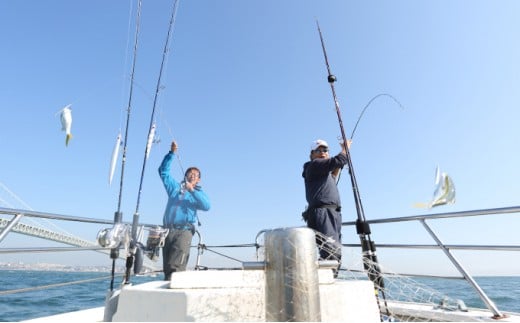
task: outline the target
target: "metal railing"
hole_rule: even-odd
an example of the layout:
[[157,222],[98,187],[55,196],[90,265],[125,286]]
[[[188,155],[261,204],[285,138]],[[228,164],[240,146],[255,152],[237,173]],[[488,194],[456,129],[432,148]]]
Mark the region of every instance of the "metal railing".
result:
[[[520,206],[513,207],[509,207],[485,209],[467,211],[453,212],[388,218],[384,219],[367,220],[367,224],[383,224],[412,221],[419,221],[436,244],[431,245],[417,244],[377,244],[378,248],[427,249],[432,249],[441,250],[455,267],[462,276],[471,286],[477,293],[486,306],[493,314],[496,319],[504,316],[496,306],[462,265],[449,250],[489,250],[512,251],[520,251],[520,245],[452,245],[444,244],[426,222],[439,219],[467,217],[489,215],[501,214],[520,213]],[[356,221],[342,222],[342,226],[356,226]],[[361,244],[343,244],[344,247],[361,247]]]
[[[502,317],[503,315],[450,251],[455,250],[477,250],[520,251],[520,245],[480,245],[444,244],[426,222],[433,220],[451,218],[469,217],[496,214],[520,213],[520,206],[511,207],[455,212],[389,218],[383,219],[366,220],[369,225],[417,221],[422,225],[435,242],[435,244],[414,244],[410,243],[404,244],[377,244],[377,248],[420,249],[429,249],[440,250],[444,253],[466,281],[475,289],[479,296],[495,317]],[[19,221],[24,217],[29,217],[105,225],[114,225],[113,221],[100,219],[62,215],[24,210],[0,208],[0,215],[12,216],[10,220],[0,219],[0,244],[7,234],[14,232],[35,236],[45,239],[62,242],[73,247],[47,247],[25,248],[0,248],[0,254],[32,252],[52,252],[92,250],[109,254],[111,249],[101,247],[94,242],[85,245],[82,239],[75,240],[66,234],[60,238],[60,234],[39,228],[35,229]],[[267,231],[262,229],[257,235],[254,243],[222,246],[211,246],[204,244],[201,234],[196,230],[195,234],[198,241],[195,246],[197,250],[195,265],[195,270],[203,270],[209,268],[201,265],[202,254],[207,251],[240,263],[242,269],[261,268],[265,266],[264,262],[259,260],[260,237]],[[257,258],[256,262],[243,261],[218,252],[216,248],[256,248]],[[140,224],[139,231],[155,227],[153,224]],[[342,222],[342,226],[356,226],[356,221]],[[343,247],[350,247],[361,248],[360,244],[342,244]],[[320,266],[334,266],[335,264],[320,263]],[[132,225],[129,223],[122,223],[126,225]]]
[[[95,241],[90,241],[68,234],[60,233],[44,228],[19,222],[24,218],[34,218],[67,221],[104,225],[102,224],[113,225],[113,220],[97,219],[93,218],[72,216],[18,209],[6,208],[0,207],[0,215],[11,216],[11,220],[4,218],[0,218],[0,244],[8,234],[13,232],[65,244],[72,247],[41,247],[19,248],[0,248],[0,254],[17,253],[33,253],[37,252],[41,253],[54,252],[83,251],[93,251],[110,254],[111,248],[102,247]],[[141,231],[147,228],[155,227],[155,225],[147,224],[140,224],[139,229]],[[119,258],[125,259],[125,254]],[[143,265],[150,267],[148,263]],[[123,224],[131,225],[129,222]]]

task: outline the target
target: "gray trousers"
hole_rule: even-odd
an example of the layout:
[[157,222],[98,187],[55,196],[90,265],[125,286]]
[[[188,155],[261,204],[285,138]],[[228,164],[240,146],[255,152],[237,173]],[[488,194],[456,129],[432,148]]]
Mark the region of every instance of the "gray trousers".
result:
[[163,248],[163,264],[164,280],[170,280],[172,272],[185,271],[187,266],[193,234],[191,230],[187,230],[171,229],[166,238]]
[[329,239],[325,240],[317,238],[316,243],[317,242],[319,248],[320,258],[324,260],[338,260],[341,264],[341,228],[342,218],[341,213],[331,208],[317,208],[313,210],[308,219],[307,226],[321,233]]

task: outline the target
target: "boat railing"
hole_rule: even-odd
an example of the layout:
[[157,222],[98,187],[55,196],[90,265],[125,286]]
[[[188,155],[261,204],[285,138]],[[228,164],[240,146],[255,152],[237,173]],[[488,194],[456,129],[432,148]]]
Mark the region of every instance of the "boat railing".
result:
[[[7,208],[0,207],[0,215],[5,216],[0,218],[0,244],[12,232],[18,233],[69,245],[69,247],[43,246],[19,248],[0,248],[0,254],[25,253],[33,253],[89,251],[99,252],[109,254],[113,248],[105,247],[100,246],[97,241],[86,240],[67,233],[62,233],[36,225],[32,225],[20,222],[22,219],[27,218],[68,221],[93,224],[98,225],[114,225],[114,222],[110,220],[64,215],[27,210]],[[140,224],[138,231],[141,232],[157,226],[150,224]],[[123,254],[119,258],[123,259],[127,256]],[[122,224],[130,226],[131,222]],[[121,244],[118,248],[125,248]],[[9,215],[12,218],[8,219]]]
[[[494,317],[498,318],[503,316],[496,306],[454,255],[450,250],[474,250],[478,251],[485,250],[516,251],[520,251],[520,245],[460,245],[444,244],[433,230],[427,223],[427,221],[450,218],[455,218],[503,214],[520,213],[520,206],[484,209],[465,211],[430,214],[367,220],[366,224],[383,224],[412,221],[418,221],[436,243],[431,245],[419,244],[377,244],[378,248],[424,249],[432,249],[441,250],[446,256],[456,269],[477,293],[488,309],[493,313]],[[342,222],[342,226],[356,226],[356,221]],[[344,247],[350,247],[361,248],[361,244],[343,244]]]
[[[439,219],[515,213],[520,213],[520,206],[511,207],[420,215],[367,220],[367,224],[372,225],[415,221],[420,223],[436,243],[431,245],[407,243],[403,244],[377,243],[377,248],[422,249],[431,249],[440,250],[444,253],[466,281],[470,284],[491,312],[498,318],[503,315],[462,265],[452,254],[450,250],[485,250],[520,251],[520,245],[476,245],[446,244],[442,242],[427,222]],[[65,234],[61,234],[48,230],[31,226],[21,222],[22,218],[36,218],[96,224],[100,227],[104,225],[114,226],[114,222],[109,220],[63,215],[26,210],[4,208],[0,208],[0,231],[0,246],[6,236],[11,232],[15,232],[34,236],[45,239],[62,242],[72,247],[43,247],[39,246],[34,248],[0,248],[0,254],[15,253],[48,252],[75,251],[95,251],[109,254],[112,248],[102,247],[95,241],[88,241]],[[262,230],[257,235],[253,243],[230,245],[208,245],[203,241],[201,233],[196,230],[195,237],[198,241],[193,247],[197,249],[197,255],[195,259],[195,270],[202,270],[209,268],[200,264],[203,253],[208,251],[238,263],[241,269],[258,269],[265,266],[262,257],[263,243],[261,239],[267,230]],[[239,259],[226,251],[234,248],[255,248],[257,261],[244,261]],[[138,230],[140,237],[144,236],[143,231],[158,227],[154,224],[140,224]],[[352,247],[361,249],[361,244],[342,244],[342,247]],[[356,221],[341,223],[345,226],[356,226]],[[335,267],[333,263],[324,263],[319,266]],[[226,253],[216,251],[221,248],[225,248]],[[130,226],[130,222],[122,224]],[[124,258],[124,252],[120,258]],[[400,274],[404,276],[409,274]]]
[[[41,212],[30,210],[7,208],[0,207],[0,246],[6,236],[10,233],[16,233],[33,236],[38,238],[50,240],[69,245],[68,247],[54,246],[50,247],[44,246],[17,248],[0,248],[0,254],[22,253],[46,253],[76,251],[94,251],[109,254],[113,248],[100,246],[99,241],[91,240],[85,240],[69,234],[60,233],[37,225],[30,225],[26,223],[22,223],[21,220],[30,218],[63,221],[68,221],[98,225],[99,230],[103,225],[112,226],[115,224],[113,220],[109,220]],[[197,248],[196,262],[194,268],[196,270],[203,270],[209,267],[201,265],[202,254],[207,251],[231,260],[237,262],[241,268],[253,266],[251,261],[238,259],[229,254],[225,254],[216,250],[222,248],[228,250],[234,248],[250,248],[254,247],[259,248],[258,243],[250,243],[234,245],[206,245],[203,241],[201,233],[195,230],[196,245],[191,247]],[[139,223],[137,230],[137,241],[146,244],[146,235],[145,231],[149,231],[158,227],[156,224]],[[144,267],[151,269],[154,274],[160,271],[157,265],[153,266],[153,261],[148,261],[147,257],[145,257]],[[126,253],[122,252],[118,258],[121,259],[126,259]],[[133,224],[129,222],[122,222],[121,224],[129,227]],[[126,247],[123,242],[117,249],[122,249]]]

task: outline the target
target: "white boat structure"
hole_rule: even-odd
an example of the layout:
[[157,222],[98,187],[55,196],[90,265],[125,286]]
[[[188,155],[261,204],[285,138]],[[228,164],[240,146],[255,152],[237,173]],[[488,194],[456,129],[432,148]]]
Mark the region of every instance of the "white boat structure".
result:
[[[273,321],[357,321],[370,322],[393,321],[440,321],[444,322],[481,321],[520,322],[520,313],[505,312],[500,310],[453,255],[453,250],[520,251],[520,245],[444,245],[427,223],[436,219],[457,218],[472,218],[478,216],[506,214],[514,216],[520,212],[520,207],[500,208],[372,220],[366,222],[374,225],[378,224],[419,221],[436,243],[431,245],[402,245],[378,244],[379,251],[386,248],[439,249],[448,257],[460,274],[473,288],[485,305],[483,308],[473,308],[438,292],[428,290],[404,275],[379,270],[379,279],[375,282],[366,274],[375,268],[386,268],[381,264],[371,264],[364,259],[368,271],[363,272],[342,268],[339,277],[334,279],[332,270],[338,263],[334,260],[319,260],[317,254],[316,233],[306,227],[278,228],[260,231],[252,243],[246,246],[256,249],[256,259],[241,262],[239,267],[208,268],[202,265],[204,251],[212,248],[203,243],[199,234],[199,243],[192,248],[197,253],[195,266],[184,272],[174,273],[170,281],[157,280],[134,285],[129,277],[107,294],[105,306],[28,320],[32,322],[91,321],[240,321],[244,322]],[[69,216],[16,209],[0,208],[1,221],[0,243],[9,232],[49,238],[49,233],[31,228],[19,222],[26,217],[32,217],[63,221],[72,221],[105,225],[111,221]],[[26,248],[12,249],[0,248],[0,253],[27,252],[51,252],[75,250],[110,252],[110,248],[97,246],[93,243],[89,246],[77,241],[68,241],[63,242],[73,247]],[[140,224],[138,232],[147,232],[155,226]],[[361,245],[344,244],[342,248],[360,248]],[[344,226],[356,225],[356,222],[344,222]],[[121,243],[117,248],[122,250],[126,247]],[[419,294],[429,294],[417,299]]]

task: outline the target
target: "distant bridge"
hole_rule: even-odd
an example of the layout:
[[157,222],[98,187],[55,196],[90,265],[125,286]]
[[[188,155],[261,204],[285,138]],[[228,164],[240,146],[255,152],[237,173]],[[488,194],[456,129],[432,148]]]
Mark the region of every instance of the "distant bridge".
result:
[[[0,215],[8,216],[12,216],[11,220],[0,217],[0,243],[10,231],[39,238],[66,244],[75,248],[36,248],[26,249],[27,252],[42,251],[63,251],[86,250],[90,250],[107,254],[110,254],[110,249],[101,247],[96,241],[90,241],[68,234],[56,232],[46,228],[20,223],[21,219],[25,217],[71,221],[83,223],[88,223],[114,225],[113,221],[96,219],[91,218],[77,217],[40,212],[29,210],[24,210],[4,208],[0,207]],[[148,258],[144,256],[143,261],[143,267],[153,270],[157,270],[157,265]],[[8,250],[0,248],[0,252],[22,252],[17,249]],[[122,253],[119,258],[126,259],[126,254]],[[151,225],[141,224],[143,226],[149,226]]]
[[[45,239],[63,243],[66,244],[79,247],[87,247],[98,246],[97,242],[89,241],[77,237],[56,232],[43,228],[21,223],[17,223],[11,230],[12,231],[18,233],[32,236]],[[0,218],[0,229],[2,230],[8,225],[10,221],[6,219]]]
[[[37,224],[33,225],[19,222],[24,218],[38,219],[59,220],[78,222],[82,224],[88,223],[111,226],[115,225],[113,221],[48,213],[38,212],[34,210],[4,184],[0,181],[0,244],[5,237],[11,232],[35,237],[68,245],[73,247],[51,248],[35,248],[27,249],[26,252],[43,251],[62,251],[85,250],[90,250],[106,254],[110,254],[110,249],[104,248],[99,245],[97,241],[89,241],[73,235],[72,234],[56,232],[51,229],[45,228]],[[146,257],[143,258],[143,267],[154,270],[158,269],[156,264]],[[0,249],[0,253],[13,252],[23,252],[18,249]],[[13,208],[13,204],[20,205],[27,209],[17,209]],[[124,259],[127,257],[124,251],[119,258]],[[140,224],[144,227],[152,227],[155,225],[145,224]],[[9,207],[4,209],[3,205]],[[7,217],[13,217],[8,220]]]

